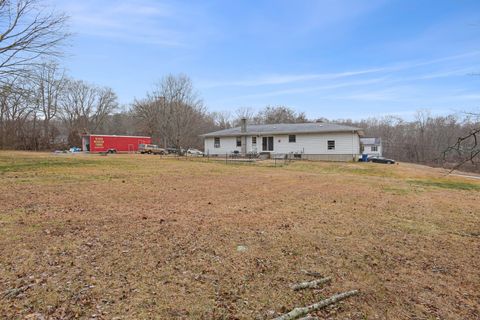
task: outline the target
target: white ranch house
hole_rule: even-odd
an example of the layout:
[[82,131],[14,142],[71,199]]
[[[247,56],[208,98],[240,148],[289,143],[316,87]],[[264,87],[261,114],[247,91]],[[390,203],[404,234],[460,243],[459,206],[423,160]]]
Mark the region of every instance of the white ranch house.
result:
[[240,127],[232,128],[204,134],[204,152],[209,155],[218,156],[235,153],[243,154],[254,153],[270,153],[276,156],[286,156],[293,158],[316,160],[345,161],[357,160],[360,155],[360,138],[363,134],[362,129],[354,127],[330,123],[271,124],[265,125],[247,125],[244,120]]

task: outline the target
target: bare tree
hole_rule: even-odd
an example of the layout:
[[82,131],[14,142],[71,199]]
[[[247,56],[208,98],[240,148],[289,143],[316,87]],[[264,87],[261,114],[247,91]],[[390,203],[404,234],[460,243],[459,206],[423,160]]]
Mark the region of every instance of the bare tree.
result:
[[342,120],[336,122],[353,125],[364,128],[367,136],[382,138],[383,152],[384,156],[401,161],[427,164],[428,165],[442,166],[455,169],[461,166],[463,170],[474,171],[479,171],[480,151],[476,140],[480,135],[478,131],[480,127],[480,116],[474,113],[466,114],[453,114],[445,116],[434,116],[427,110],[421,110],[416,113],[413,121],[407,121],[397,116],[389,116],[381,118],[372,118],[360,121]]
[[162,141],[164,146],[187,147],[194,146],[198,146],[200,142],[199,134],[204,133],[207,122],[213,123],[208,117],[203,103],[194,90],[192,82],[186,75],[168,75],[162,79],[154,92],[148,95],[146,99],[135,102],[133,111],[140,124],[144,129],[144,132],[148,134],[157,135],[157,140]]
[[161,132],[170,140],[169,143],[177,147],[185,147],[195,142],[199,133],[197,126],[201,121],[205,114],[205,108],[202,102],[193,88],[193,83],[189,77],[181,74],[176,76],[170,75],[163,78],[155,95],[163,105],[161,117]]
[[15,77],[7,84],[3,84],[0,89],[0,148],[14,148],[27,149],[31,147],[28,141],[28,135],[32,134],[32,132],[28,126],[28,122],[35,109],[32,105],[30,98],[30,85],[27,80],[19,77]]
[[249,123],[256,124],[265,124],[288,123],[303,123],[309,121],[306,116],[304,112],[297,112],[291,108],[284,106],[267,106],[256,113],[252,108],[248,107],[244,107],[238,108],[235,112],[235,116],[230,122],[232,126],[239,126],[241,118],[245,118]]
[[66,31],[66,23],[67,17],[62,14],[58,14],[52,11],[48,12],[44,9],[45,4],[37,0],[0,0],[0,81],[5,81],[6,78],[13,75],[26,75],[31,69],[31,67],[39,63],[38,59],[44,56],[52,57],[61,55],[60,46],[69,35]]
[[247,119],[248,122],[253,122],[254,117],[255,113],[254,109],[250,107],[240,107],[235,110],[235,115],[233,120],[232,121],[232,126],[239,126],[240,124],[241,119]]
[[69,135],[68,140],[71,145],[78,145],[80,142],[80,135],[83,133],[93,133],[105,123],[109,115],[118,107],[117,96],[110,88],[103,88],[92,85],[80,80],[68,80],[63,95],[62,95],[60,116],[69,131]]
[[294,110],[288,107],[284,106],[266,106],[263,110],[259,111],[257,115],[253,118],[255,123],[271,124],[282,123],[301,123],[308,122],[306,115],[302,112],[298,113]]
[[467,124],[468,122],[468,131],[464,134],[458,137],[455,143],[449,146],[444,152],[444,159],[447,159],[449,155],[454,155],[455,165],[451,168],[452,171],[464,166],[468,163],[475,168],[480,162],[480,113],[468,113]]
[[40,119],[43,123],[42,146],[44,148],[50,148],[55,138],[54,133],[57,131],[52,128],[52,120],[56,117],[60,107],[60,101],[66,84],[64,71],[54,62],[49,62],[43,64],[35,70],[32,77],[35,86],[33,90],[35,95],[34,99]]
[[123,110],[118,110],[120,111],[108,116],[108,119],[102,127],[102,131],[106,134],[125,135],[135,135],[140,134],[135,125],[134,117],[130,111],[123,108]]
[[215,125],[216,129],[222,130],[223,129],[227,129],[232,127],[231,117],[231,113],[227,111],[222,111],[220,112],[211,112],[209,115],[213,121]]
[[140,130],[145,134],[152,137],[157,141],[160,137],[160,128],[161,124],[160,122],[163,105],[162,99],[157,99],[154,97],[150,97],[140,100],[135,100],[133,104],[133,114],[137,121],[136,122]]

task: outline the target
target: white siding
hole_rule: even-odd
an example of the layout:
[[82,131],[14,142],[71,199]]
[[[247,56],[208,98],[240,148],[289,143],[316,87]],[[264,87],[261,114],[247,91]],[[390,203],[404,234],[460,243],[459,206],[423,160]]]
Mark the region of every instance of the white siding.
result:
[[[273,152],[282,154],[293,153],[313,154],[340,155],[344,154],[349,155],[359,155],[360,149],[359,137],[357,133],[315,133],[311,134],[296,134],[296,142],[289,142],[289,135],[274,135],[274,148]],[[241,152],[241,147],[236,147],[236,137],[220,137],[220,148],[214,148],[214,137],[207,137],[205,140],[205,153],[212,154],[220,154],[231,153],[236,150]],[[247,136],[247,152],[255,151],[252,145],[252,136]],[[256,152],[262,152],[262,136],[257,136],[257,145]],[[328,140],[335,140],[335,150],[328,150],[327,145]]]
[[377,146],[377,151],[372,151],[372,145],[364,145],[364,149],[363,152],[364,154],[373,155],[382,156],[382,146],[380,145]]
[[236,150],[241,153],[241,147],[236,147],[236,137],[220,137],[220,148],[215,148],[214,145],[214,138],[212,137],[207,137],[204,142],[205,150],[204,150],[206,154],[224,154],[228,153],[229,154]]
[[[347,154],[358,155],[360,151],[359,137],[357,133],[318,133],[314,134],[296,134],[296,142],[289,142],[289,135],[274,136],[274,153],[291,153],[318,154]],[[328,150],[326,142],[330,140],[335,141],[335,150]]]

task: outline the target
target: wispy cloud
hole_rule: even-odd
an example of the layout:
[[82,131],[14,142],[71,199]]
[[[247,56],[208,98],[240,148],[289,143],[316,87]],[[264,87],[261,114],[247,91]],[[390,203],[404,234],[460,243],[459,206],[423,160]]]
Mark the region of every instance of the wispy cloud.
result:
[[472,66],[470,67],[462,68],[446,71],[431,72],[422,74],[401,79],[403,81],[428,80],[458,76],[464,76],[470,73],[470,72],[476,67]]
[[172,16],[175,12],[172,7],[163,3],[158,1],[154,2],[150,2],[138,3],[138,2],[134,4],[130,2],[119,3],[113,10],[115,13],[126,14],[141,15],[139,16],[149,17],[153,16],[158,17],[167,17]]
[[[409,61],[401,62],[386,66],[376,67],[359,70],[344,71],[332,73],[286,74],[262,75],[252,78],[241,80],[209,81],[201,81],[200,86],[204,88],[227,87],[249,87],[275,85],[289,84],[294,83],[321,80],[333,80],[358,76],[362,76],[379,73],[389,73],[428,66],[450,61],[460,60],[465,58],[479,56],[480,51],[470,52],[423,61]],[[440,77],[444,77],[456,74],[462,71],[467,71],[467,68],[457,70],[452,70],[439,73],[425,74],[415,78],[420,79],[426,79]],[[291,93],[299,93],[293,90]],[[279,91],[280,93],[285,92]]]
[[66,2],[59,4],[61,10],[67,12],[70,17],[74,33],[81,35],[85,35],[101,37],[128,42],[152,44],[166,46],[184,46],[186,43],[186,32],[181,31],[186,28],[184,21],[186,20],[180,18],[185,12],[181,14],[174,6],[165,2],[159,1],[144,0],[132,2],[123,0],[114,2],[108,1],[87,1],[77,2]]
[[[396,110],[385,114],[402,114],[407,117],[418,108],[427,108],[435,111],[461,109],[470,110],[472,105],[480,102],[480,97],[471,86],[466,86],[463,80],[473,70],[480,70],[480,65],[478,61],[479,51],[469,52],[426,60],[404,61],[374,68],[333,73],[297,75],[293,76],[288,75],[273,77],[259,77],[240,82],[228,89],[229,95],[221,99],[214,99],[213,104],[223,108],[229,106],[248,105],[260,108],[266,104],[285,103],[309,110],[322,116],[343,114],[341,110],[356,107],[356,118],[366,117],[365,113],[357,110],[377,110],[373,114],[380,115],[378,111],[389,110]],[[320,111],[319,106],[337,106],[337,108]],[[217,91],[213,86],[212,91]]]
[[370,90],[366,92],[358,92],[349,94],[345,93],[338,95],[324,97],[329,99],[344,100],[364,101],[368,102],[369,101],[384,101],[399,100],[399,95],[393,90],[371,91]]
[[480,100],[480,94],[476,94],[472,93],[473,94],[464,94],[452,96],[457,99],[468,100],[476,100],[476,101]]
[[374,73],[389,70],[386,68],[372,68],[374,69],[357,70],[334,73],[312,74],[289,74],[283,75],[279,74],[275,75],[266,75],[255,78],[235,81],[204,81],[199,85],[205,88],[233,86],[241,87],[245,87],[269,85],[277,85],[308,81],[317,80],[330,80]]
[[480,51],[470,51],[464,53],[452,55],[447,56],[429,60],[417,61],[413,61],[401,63],[399,66],[400,68],[407,69],[425,66],[433,65],[446,62],[458,60],[462,60],[467,58],[479,56],[480,55]]
[[244,99],[261,98],[279,96],[304,93],[315,92],[319,93],[319,92],[337,89],[344,88],[353,87],[357,87],[375,84],[376,83],[380,83],[386,79],[384,78],[376,78],[372,79],[360,80],[356,81],[342,82],[334,84],[328,84],[322,85],[301,87],[285,89],[270,91],[254,94],[249,94],[236,97],[229,98],[230,101],[240,99]]

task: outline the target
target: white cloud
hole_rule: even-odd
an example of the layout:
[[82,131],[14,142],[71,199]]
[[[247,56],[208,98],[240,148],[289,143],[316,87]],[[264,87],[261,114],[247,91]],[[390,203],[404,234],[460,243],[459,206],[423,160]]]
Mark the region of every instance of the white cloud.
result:
[[[380,73],[389,73],[418,68],[438,64],[445,62],[459,60],[480,55],[480,50],[424,61],[409,61],[396,63],[388,66],[368,68],[363,70],[358,70],[344,71],[335,73],[305,74],[286,74],[262,75],[252,78],[240,80],[210,81],[209,80],[201,82],[200,86],[204,88],[225,87],[248,87],[286,84],[319,80],[331,80]],[[451,76],[464,71],[467,72],[467,68],[451,70],[440,72],[423,74],[409,79],[426,79]],[[297,93],[297,91],[292,91],[292,93]]]
[[356,87],[370,85],[381,82],[385,80],[385,78],[376,78],[370,79],[346,82],[341,82],[334,84],[329,84],[313,86],[301,87],[285,89],[271,91],[254,94],[243,95],[239,97],[235,97],[227,100],[245,99],[269,97],[280,96],[285,95],[305,93],[312,92],[318,92],[337,89],[351,87]]
[[113,10],[117,13],[140,16],[149,17],[153,16],[160,17],[166,17],[173,16],[174,12],[173,8],[163,3],[156,2],[134,3],[127,2],[118,4],[115,8],[114,6]]
[[62,2],[58,6],[70,16],[73,32],[79,35],[86,35],[109,38],[129,42],[143,43],[166,46],[182,46],[186,44],[185,37],[186,33],[181,31],[185,26],[179,17],[180,15],[176,8],[166,2],[145,0],[132,2],[130,1],[87,1],[78,2]]
[[480,94],[470,93],[472,94],[464,94],[452,96],[457,99],[467,100],[471,100],[480,101]]
[[205,81],[199,84],[200,86],[206,88],[235,86],[240,87],[244,87],[270,85],[277,85],[308,81],[317,80],[331,80],[362,75],[384,71],[388,71],[388,68],[375,68],[371,69],[349,71],[334,73],[312,74],[287,74],[283,75],[279,74],[275,75],[266,75],[255,78],[233,81]]

